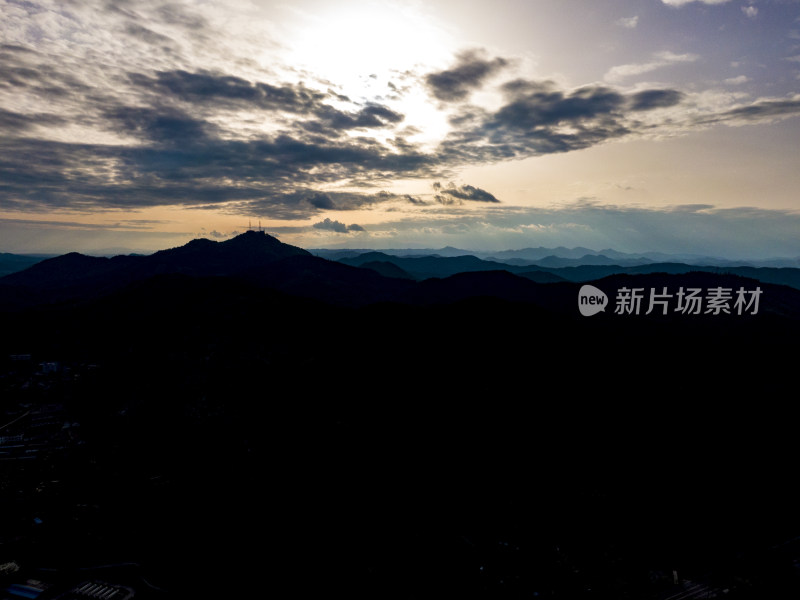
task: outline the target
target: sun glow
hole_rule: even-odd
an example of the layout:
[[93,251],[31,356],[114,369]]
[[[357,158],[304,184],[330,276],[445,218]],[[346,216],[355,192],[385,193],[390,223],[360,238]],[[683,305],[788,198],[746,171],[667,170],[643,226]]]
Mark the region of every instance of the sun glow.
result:
[[299,72],[315,79],[317,84],[329,84],[331,89],[358,104],[381,103],[403,114],[405,118],[398,130],[405,137],[417,143],[432,143],[442,137],[448,129],[446,118],[427,94],[417,74],[426,70],[440,69],[451,63],[457,47],[451,36],[420,8],[384,2],[350,5],[345,4],[313,13],[297,13],[299,22],[289,41],[290,62]]
[[302,24],[294,34],[290,50],[298,67],[303,66],[313,73],[341,84],[353,93],[354,88],[364,93],[364,97],[372,97],[374,76],[400,73],[417,65],[442,64],[452,57],[453,46],[445,32],[417,9],[382,2],[354,5],[341,4],[313,14],[302,13]]

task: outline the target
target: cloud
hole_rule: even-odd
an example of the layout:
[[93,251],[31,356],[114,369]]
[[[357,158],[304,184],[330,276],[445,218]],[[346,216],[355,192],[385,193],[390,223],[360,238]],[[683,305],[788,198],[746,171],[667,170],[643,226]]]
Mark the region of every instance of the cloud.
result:
[[15,44],[0,44],[0,91],[5,88],[21,98],[25,98],[31,106],[55,108],[54,103],[61,109],[71,108],[74,101],[86,100],[85,96],[93,91],[91,86],[82,81],[68,69],[61,67],[56,60],[44,53]]
[[741,7],[742,12],[749,18],[755,18],[758,14],[758,7],[752,6],[745,6]]
[[767,121],[800,115],[800,95],[796,95],[786,99],[760,99],[748,104],[738,106],[724,110],[718,111],[708,115],[700,116],[694,119],[694,125],[705,125],[724,122],[735,125],[740,125],[748,123]]
[[383,191],[376,193],[328,191],[322,192],[311,189],[294,189],[290,187],[283,191],[278,191],[258,197],[249,198],[226,204],[226,210],[231,213],[254,215],[267,218],[289,220],[300,220],[319,215],[327,210],[348,211],[369,209],[383,204],[427,206],[430,204],[409,194],[399,194]]
[[129,225],[125,222],[108,224],[63,221],[27,219],[10,219],[0,218],[0,238],[3,244],[3,251],[19,253],[46,253],[61,254],[76,250],[86,253],[108,255],[128,253],[132,251],[146,253],[188,242],[194,236],[185,232],[172,230],[166,231],[153,231],[143,226]]
[[317,193],[312,196],[308,199],[309,204],[316,208],[321,209],[334,209],[335,207],[330,197],[326,194],[321,193]]
[[[399,104],[382,97],[345,96],[342,82],[319,79],[293,65],[256,62],[250,52],[254,47],[270,49],[269,27],[251,17],[261,10],[252,2],[225,13],[236,24],[237,40],[221,29],[218,9],[206,4],[113,3],[91,0],[69,3],[63,11],[48,10],[33,2],[13,5],[0,24],[4,44],[0,44],[0,210],[45,214],[57,211],[138,210],[159,206],[218,210],[275,219],[320,219],[326,210],[357,210],[393,203],[406,208],[434,209],[432,198],[375,191],[399,180],[447,181],[464,167],[586,148],[615,139],[660,131],[681,132],[710,123],[742,124],[798,114],[794,98],[765,98],[746,104],[720,103],[705,109],[695,95],[666,87],[625,92],[611,84],[566,88],[549,81],[512,80],[496,88],[501,94],[498,106],[471,106],[469,95],[503,73],[511,61],[476,50],[461,52],[450,68],[434,72],[393,71],[394,91],[409,97],[424,91],[452,106],[439,106],[452,129],[441,140],[415,141],[423,130]],[[451,187],[436,193],[454,211],[462,204],[497,204],[495,195],[471,186]],[[628,65],[628,73],[697,59],[693,55],[662,53],[642,65]]]
[[616,24],[624,28],[633,29],[637,27],[639,18],[638,15],[634,16],[625,18],[621,18],[616,21]]
[[[597,250],[609,248],[627,252],[653,251],[696,254],[745,259],[800,256],[800,240],[796,233],[800,227],[800,212],[749,207],[721,208],[708,204],[659,207],[623,206],[588,200],[579,200],[557,207],[523,207],[493,204],[481,204],[470,207],[428,207],[425,211],[394,221],[371,225],[368,230],[371,239],[391,239],[391,247],[437,247],[452,245],[467,249],[504,249],[543,246],[587,247]],[[0,219],[0,234],[7,252],[64,252],[81,248],[85,250],[125,246],[153,250],[175,245],[178,232],[156,232],[97,226],[91,227],[79,222],[49,222]],[[310,227],[271,227],[269,230],[289,236],[306,234],[310,231],[335,234],[343,240],[358,240],[359,229],[328,219],[329,223]],[[304,244],[303,238],[288,243]],[[58,228],[53,236],[49,231],[53,226]],[[184,233],[184,243],[193,236]]]
[[168,223],[167,221],[153,220],[134,220],[128,219],[113,223],[86,223],[74,221],[32,219],[22,219],[0,218],[0,223],[7,225],[22,225],[36,227],[45,227],[55,229],[69,229],[92,230],[115,231],[130,231],[147,230],[150,225]]
[[731,0],[662,0],[663,3],[669,6],[673,6],[678,7],[695,2],[710,5],[716,5],[725,4]]
[[657,108],[664,108],[673,106],[679,103],[684,97],[684,93],[671,89],[652,89],[636,93],[631,96],[630,103],[631,110],[636,111],[649,110]]
[[426,243],[425,247],[451,245],[467,249],[487,249],[502,250],[511,248],[577,246],[599,250],[609,248],[625,252],[645,252],[650,251],[746,259],[800,256],[800,238],[795,234],[800,226],[800,212],[749,207],[720,208],[710,204],[657,207],[623,206],[583,199],[555,207],[517,207],[504,205],[479,207],[455,215],[449,206],[443,215],[427,213],[409,219],[372,226],[370,233],[374,239],[391,233],[393,237],[392,248]]
[[300,83],[274,85],[264,82],[253,82],[239,77],[207,71],[189,72],[185,70],[159,71],[154,77],[140,73],[129,73],[128,77],[131,82],[146,93],[162,97],[170,97],[192,105],[194,109],[210,110],[255,109],[272,112],[283,112],[306,117],[308,121],[301,121],[302,126],[308,130],[321,133],[362,128],[381,128],[399,123],[404,119],[403,115],[381,104],[372,102],[351,112],[342,111],[329,104],[325,100],[350,101],[345,97],[328,92],[313,90]]
[[451,123],[457,126],[442,146],[443,155],[466,161],[470,159],[475,160],[491,161],[571,151],[592,146],[608,140],[630,135],[643,126],[638,116],[633,120],[632,115],[677,105],[684,97],[678,90],[662,89],[643,90],[631,95],[626,95],[608,86],[592,85],[570,90],[559,89],[552,81],[533,81],[518,79],[506,83],[502,86],[507,102],[493,113],[480,110],[461,115]]
[[329,231],[333,231],[339,233],[347,233],[348,230],[346,224],[327,218],[323,221],[319,222],[313,224],[313,228],[323,230]]
[[124,29],[125,33],[129,36],[137,39],[150,45],[157,45],[170,46],[174,44],[174,40],[167,36],[159,34],[148,28],[135,23],[128,23]]
[[337,233],[363,232],[366,231],[363,227],[357,224],[346,225],[338,221],[327,218],[322,221],[313,224],[312,227],[319,230],[331,231]]
[[[343,180],[373,184],[382,177],[434,177],[453,166],[510,157],[582,148],[627,132],[616,120],[625,108],[639,112],[677,102],[678,92],[652,89],[627,98],[610,88],[591,86],[569,92],[555,88],[553,84],[518,80],[503,85],[508,103],[495,113],[479,110],[456,127],[454,140],[447,140],[433,152],[425,153],[412,144],[396,145],[393,151],[374,139],[313,137],[300,131],[282,132],[253,139],[238,139],[223,130],[220,122],[171,105],[133,106],[103,102],[95,109],[95,125],[140,140],[136,145],[77,144],[29,138],[9,139],[0,158],[0,204],[7,209],[49,210],[59,207],[86,208],[94,207],[131,209],[161,205],[179,205],[197,207],[226,206],[229,210],[275,218],[306,218],[323,210],[348,210],[399,198],[393,195],[317,192],[316,186]],[[443,199],[485,201],[493,199],[464,187],[460,195],[444,194]],[[373,106],[370,117],[392,119],[391,115]],[[576,130],[564,133],[564,125]],[[18,121],[27,127],[30,119]]]
[[160,144],[183,144],[207,140],[211,136],[217,133],[217,127],[204,120],[193,117],[182,111],[171,107],[161,108],[119,106],[106,111],[106,116],[109,120],[109,126],[148,141]]
[[488,78],[507,66],[508,61],[500,57],[495,58],[491,60],[487,60],[480,51],[471,50],[461,53],[458,57],[458,62],[453,68],[427,75],[425,81],[429,90],[437,99],[447,102],[451,102],[464,100],[472,91],[479,88]]
[[639,75],[653,71],[657,69],[682,63],[694,62],[699,59],[698,55],[689,53],[679,54],[665,51],[654,54],[652,60],[645,63],[634,63],[614,66],[605,74],[604,79],[610,82],[617,82],[628,77]]
[[[388,185],[395,178],[439,180],[462,166],[582,149],[610,140],[655,130],[661,125],[657,111],[692,103],[692,97],[672,88],[648,89],[626,94],[611,86],[591,85],[567,90],[550,81],[512,80],[499,86],[504,102],[494,110],[462,103],[449,119],[453,131],[438,145],[427,149],[405,140],[396,128],[404,116],[380,103],[368,103],[350,110],[333,109],[331,92],[316,92],[302,84],[269,84],[209,71],[165,70],[134,77],[130,68],[119,78],[120,88],[113,92],[64,77],[55,66],[39,64],[45,58],[35,51],[7,45],[0,48],[16,67],[14,81],[37,91],[56,83],[63,102],[50,104],[64,113],[44,113],[36,108],[0,107],[0,129],[4,138],[0,161],[0,209],[33,211],[115,209],[135,210],[152,206],[225,207],[226,211],[278,219],[306,219],[328,209],[350,210],[392,201],[423,205],[423,199],[390,194],[325,192],[333,183],[360,186]],[[663,127],[687,129],[715,122],[737,124],[798,114],[797,99],[763,99],[744,105],[665,116]],[[45,137],[66,123],[85,128],[90,135],[73,142]],[[386,141],[362,135],[338,135],[359,128],[385,128],[398,135]],[[249,121],[269,123],[270,129],[241,131],[234,127],[241,110]],[[444,201],[492,201],[464,188],[461,195],[439,194]],[[688,55],[665,55],[663,61],[689,60]],[[98,132],[113,138],[113,144],[96,140]]]
[[[101,110],[95,120],[106,130],[138,138],[137,144],[72,143],[33,137],[6,136],[0,156],[0,208],[48,211],[56,207],[133,209],[159,205],[208,206],[230,204],[247,212],[246,202],[266,210],[262,215],[297,219],[332,206],[321,197],[314,197],[314,189],[327,182],[346,180],[373,184],[387,175],[421,177],[438,173],[440,159],[407,145],[395,151],[374,140],[357,138],[328,139],[280,132],[254,139],[230,139],[215,122],[188,114],[176,108],[113,106]],[[372,203],[381,199],[372,196],[344,196],[341,203],[332,195],[336,208],[345,209],[365,199]],[[31,126],[30,119],[7,115],[5,132]]]
[[724,83],[731,85],[740,85],[748,82],[751,80],[747,76],[743,75],[725,79]]
[[323,106],[316,109],[313,114],[314,120],[304,123],[303,128],[319,133],[364,128],[380,128],[399,123],[404,119],[403,115],[381,105],[375,104],[370,104],[354,113],[347,113],[329,106]]
[[192,72],[184,70],[157,71],[154,76],[136,72],[127,73],[129,80],[142,90],[162,96],[168,96],[190,103],[231,107],[248,105],[266,110],[280,110],[296,113],[310,112],[318,109],[329,94],[307,88],[302,84],[286,84],[274,85],[262,82],[252,82],[239,77],[203,70]]
[[25,114],[0,108],[0,131],[15,132],[20,132],[33,129],[39,126],[44,126],[61,125],[65,123],[66,119],[57,115],[38,113],[29,113]]
[[459,204],[464,200],[480,202],[497,203],[501,202],[495,196],[488,192],[479,188],[469,185],[456,186],[452,182],[445,186],[438,182],[434,182],[433,187],[437,193],[434,197],[437,202],[444,205]]

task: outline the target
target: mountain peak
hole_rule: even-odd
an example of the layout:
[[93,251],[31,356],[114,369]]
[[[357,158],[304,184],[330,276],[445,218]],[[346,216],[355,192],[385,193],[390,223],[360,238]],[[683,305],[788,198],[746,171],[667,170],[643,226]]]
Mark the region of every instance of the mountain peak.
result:
[[274,245],[285,245],[279,240],[263,231],[252,230],[248,230],[220,243],[227,246],[250,245],[254,246],[267,244]]
[[282,242],[262,231],[249,230],[230,239],[220,242],[212,241],[204,238],[193,240],[182,246],[158,252],[152,256],[158,262],[180,272],[192,274],[228,274],[250,268],[257,267],[269,262],[300,255],[311,255],[306,250]]
[[311,255],[308,251],[298,247],[283,243],[276,238],[262,231],[249,230],[219,244],[226,251],[232,251],[238,253],[250,253],[261,259],[268,258],[277,259],[300,255]]

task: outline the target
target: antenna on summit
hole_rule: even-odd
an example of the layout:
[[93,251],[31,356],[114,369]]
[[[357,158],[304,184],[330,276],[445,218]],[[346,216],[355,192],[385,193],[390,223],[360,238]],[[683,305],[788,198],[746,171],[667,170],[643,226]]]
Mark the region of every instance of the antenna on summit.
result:
[[259,218],[259,232],[262,233],[263,233],[262,227],[261,225],[261,221]]

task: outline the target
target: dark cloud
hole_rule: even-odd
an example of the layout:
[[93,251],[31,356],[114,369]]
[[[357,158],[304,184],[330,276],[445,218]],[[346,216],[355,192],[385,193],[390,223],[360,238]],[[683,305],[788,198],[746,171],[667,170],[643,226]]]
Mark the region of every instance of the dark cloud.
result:
[[358,126],[383,126],[387,124],[395,124],[400,122],[404,119],[404,115],[391,110],[384,106],[376,104],[369,104],[358,113],[360,119],[367,121],[369,123]]
[[367,230],[357,224],[346,225],[338,221],[327,218],[322,221],[313,224],[313,228],[322,230],[331,231],[338,233],[363,232]]
[[274,85],[262,82],[254,83],[235,76],[213,73],[208,71],[190,72],[184,70],[158,71],[154,77],[140,73],[133,72],[128,74],[130,81],[139,88],[164,96],[171,96],[186,102],[205,105],[214,104],[232,106],[245,103],[266,110],[279,110],[296,113],[313,112],[329,94],[308,88],[301,84],[292,85],[288,84]]
[[[325,192],[324,194],[310,190],[303,191],[286,191],[282,193],[271,193],[263,198],[244,201],[240,212],[246,211],[276,219],[299,219],[315,215],[327,210],[347,211],[365,209],[387,203],[396,202],[410,202],[416,205],[426,205],[429,204],[412,196],[396,194],[383,191],[376,193],[338,192]],[[316,206],[309,201],[309,198],[316,198]]]
[[493,195],[482,189],[469,185],[455,186],[452,182],[445,187],[440,182],[436,182],[432,185],[437,193],[434,197],[437,202],[444,205],[460,204],[462,200],[482,202],[495,203],[501,202]]
[[404,119],[403,115],[381,104],[370,103],[352,112],[342,111],[324,102],[328,99],[350,102],[348,98],[332,92],[321,92],[308,88],[301,84],[274,85],[262,82],[252,82],[238,77],[205,71],[193,72],[182,70],[159,71],[153,77],[139,73],[128,73],[129,80],[143,90],[163,96],[169,96],[201,107],[206,110],[214,107],[223,108],[247,107],[270,111],[282,111],[306,117],[308,121],[301,122],[304,129],[321,134],[360,128],[381,128],[399,123]]
[[174,40],[161,34],[157,33],[150,29],[132,22],[126,25],[124,29],[126,34],[152,45],[159,45],[170,46],[174,44]]
[[36,113],[23,114],[14,111],[10,111],[0,108],[0,132],[4,131],[10,133],[19,132],[30,129],[39,125],[57,125],[65,123],[67,120],[62,117],[55,115]]
[[533,81],[518,79],[504,84],[501,88],[506,98],[506,103],[493,113],[477,107],[466,107],[451,117],[450,121],[455,129],[442,144],[442,155],[453,161],[493,161],[578,150],[633,133],[644,126],[632,118],[632,114],[672,106],[680,102],[683,96],[679,91],[667,89],[645,90],[629,96],[607,86],[597,85],[584,86],[571,91],[560,89],[553,81]]
[[760,100],[749,105],[738,107],[715,114],[695,119],[696,124],[709,124],[718,122],[731,121],[751,122],[765,119],[786,117],[800,114],[800,99],[794,98],[786,100]]
[[4,87],[33,92],[38,97],[58,100],[61,104],[65,98],[71,95],[87,95],[92,92],[92,88],[74,77],[67,69],[63,69],[53,62],[52,57],[34,50],[19,46],[6,44],[0,46],[0,90]]
[[684,94],[676,90],[664,89],[656,89],[652,90],[647,90],[634,94],[631,98],[631,110],[635,111],[669,107],[677,104],[683,99]]
[[0,76],[2,76],[2,83],[0,83],[3,87],[25,88],[29,86],[31,81],[36,81],[39,77],[39,72],[33,68],[25,66],[16,66],[3,63],[0,67]]
[[567,122],[576,122],[588,120],[613,113],[624,106],[625,98],[618,92],[605,86],[585,86],[568,94],[549,83],[526,82],[517,80],[504,85],[503,89],[512,100],[494,115],[488,127],[525,130]]
[[318,193],[308,199],[309,204],[316,208],[321,209],[334,209],[335,207],[333,202],[328,194]]
[[339,233],[347,233],[347,226],[343,223],[327,218],[322,221],[313,224],[312,228],[329,231],[333,231]]
[[425,81],[430,91],[437,99],[448,102],[464,100],[473,90],[477,89],[492,75],[496,73],[507,65],[508,61],[500,57],[488,60],[478,51],[472,50],[459,54],[457,64],[453,68],[427,75]]
[[[436,148],[426,149],[411,140],[420,131],[404,124],[404,115],[379,102],[358,104],[330,89],[318,91],[302,83],[261,82],[210,70],[172,70],[112,72],[92,82],[100,71],[76,69],[36,50],[0,44],[0,89],[53,101],[54,115],[16,104],[0,106],[0,209],[45,212],[65,208],[84,210],[106,208],[135,210],[152,206],[222,207],[231,212],[280,219],[302,219],[317,216],[327,210],[355,210],[390,202],[425,205],[419,197],[373,191],[399,178],[436,180],[453,177],[460,166],[581,149],[642,130],[641,114],[681,103],[683,96],[676,90],[656,89],[627,94],[599,84],[566,91],[552,82],[516,79],[499,87],[505,95],[504,105],[493,111],[460,103],[449,121],[454,131]],[[506,65],[504,58],[489,58],[475,51],[462,54],[453,68],[426,76],[425,82],[436,98],[461,101]],[[800,113],[800,101],[791,100],[762,101],[698,119],[690,124],[718,121],[748,121]],[[46,127],[65,124],[120,135],[119,143],[70,143],[36,136]],[[436,191],[436,201],[446,205],[470,202],[496,203],[499,199],[479,187],[450,185]],[[123,13],[129,32],[153,44],[165,43],[144,19],[134,27],[134,14]],[[170,18],[190,29],[208,25],[177,8]],[[401,73],[395,78],[398,86],[420,79],[416,73]],[[321,191],[341,188],[342,182],[364,193]],[[386,134],[379,137],[369,133],[377,128]],[[236,122],[237,110],[247,115]],[[259,132],[261,122],[270,125]]]
[[[98,97],[85,102],[85,121],[94,127],[137,138],[139,145],[82,144],[19,138],[4,140],[0,160],[0,207],[43,211],[65,207],[88,209],[99,207],[132,209],[160,205],[178,205],[199,208],[226,205],[228,210],[279,219],[303,219],[326,210],[353,210],[394,200],[423,205],[419,198],[384,193],[321,193],[320,188],[335,181],[368,186],[402,177],[435,179],[462,165],[578,149],[629,133],[624,113],[667,105],[678,97],[667,89],[627,96],[604,86],[589,86],[573,91],[560,90],[553,83],[516,80],[502,86],[507,103],[495,112],[467,106],[451,122],[455,131],[435,151],[425,152],[399,134],[384,144],[373,138],[338,134],[358,128],[392,127],[403,121],[403,116],[382,104],[367,104],[347,113],[323,102],[331,93],[311,91],[301,84],[277,86],[211,73],[173,70],[149,76],[128,74],[134,96]],[[286,126],[276,134],[245,138],[224,130],[214,110],[238,103],[253,109],[297,114],[304,127]],[[436,201],[445,204],[499,201],[490,193],[472,186],[448,186],[438,190]],[[0,128],[10,134],[32,131],[35,124],[48,124],[46,116],[0,112]]]
[[134,136],[157,143],[182,144],[201,141],[207,139],[210,133],[216,133],[217,128],[206,121],[192,117],[184,112],[174,108],[126,107],[115,107],[105,113],[112,126]]
[[315,109],[312,114],[315,120],[305,125],[306,129],[321,132],[328,130],[345,130],[363,128],[381,128],[401,122],[404,116],[384,106],[376,104],[370,104],[354,113],[347,113],[336,109],[327,105],[323,105]]
[[428,204],[424,201],[409,194],[404,194],[403,198],[412,204],[417,205],[426,205]]
[[711,210],[715,208],[715,206],[710,204],[696,203],[691,204],[686,204],[676,205],[663,209],[672,212],[684,212],[691,213]]
[[0,57],[6,53],[16,53],[23,54],[34,55],[37,53],[30,48],[16,44],[1,43],[0,46]]
[[483,108],[472,106],[465,106],[453,113],[448,118],[448,122],[457,129],[461,130],[469,127],[478,125],[482,122],[488,121],[490,113]]
[[304,218],[326,209],[350,210],[397,198],[373,193],[325,193],[328,199],[318,195],[320,185],[344,179],[372,184],[382,177],[401,175],[416,177],[435,172],[437,162],[430,156],[410,150],[403,153],[392,153],[373,140],[315,141],[284,135],[266,139],[246,140],[220,139],[210,125],[173,109],[139,109],[124,107],[107,112],[108,128],[138,136],[142,142],[136,146],[70,143],[6,136],[0,139],[0,207],[7,209],[26,209],[46,212],[56,208],[139,208],[160,205],[207,207],[229,204],[229,210],[275,218]]
[[387,192],[369,193],[343,192],[315,192],[311,190],[288,192],[280,196],[272,195],[263,202],[256,201],[250,204],[255,210],[262,209],[269,210],[268,205],[278,203],[288,206],[296,206],[307,210],[312,209],[314,214],[326,210],[334,210],[343,211],[356,210],[400,199],[401,196]]

